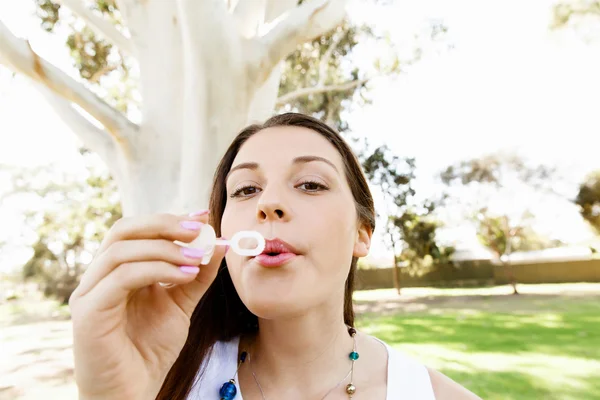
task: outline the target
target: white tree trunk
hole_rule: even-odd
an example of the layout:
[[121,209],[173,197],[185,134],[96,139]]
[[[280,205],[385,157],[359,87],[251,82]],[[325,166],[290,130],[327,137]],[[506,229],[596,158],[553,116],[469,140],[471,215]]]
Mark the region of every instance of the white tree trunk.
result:
[[[82,0],[63,0],[63,4],[82,17],[96,31],[137,59],[139,67],[142,99],[142,118],[139,127],[91,93],[87,88],[38,57],[25,40],[17,38],[0,22],[0,62],[38,82],[55,109],[83,140],[85,145],[102,157],[117,179],[125,216],[158,212],[187,212],[206,207],[216,165],[237,132],[247,123],[261,121],[271,116],[276,102],[281,72],[280,61],[300,44],[329,31],[342,22],[346,0],[308,0],[298,7],[296,0],[239,0],[233,8],[225,0],[123,0],[117,1],[131,37],[125,36],[79,4]],[[98,128],[70,104],[80,107],[103,126],[104,130]]]

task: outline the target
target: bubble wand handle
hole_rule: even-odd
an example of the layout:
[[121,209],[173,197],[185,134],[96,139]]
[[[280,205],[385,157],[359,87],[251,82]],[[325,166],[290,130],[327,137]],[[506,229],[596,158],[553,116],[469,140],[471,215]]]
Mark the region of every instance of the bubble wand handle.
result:
[[[230,240],[222,239],[215,239],[215,245],[228,245],[238,254],[244,256],[256,256],[262,253],[266,245],[265,239],[259,232],[255,231],[238,231]],[[240,247],[240,241],[243,239],[254,239],[256,242],[256,247],[248,249]]]

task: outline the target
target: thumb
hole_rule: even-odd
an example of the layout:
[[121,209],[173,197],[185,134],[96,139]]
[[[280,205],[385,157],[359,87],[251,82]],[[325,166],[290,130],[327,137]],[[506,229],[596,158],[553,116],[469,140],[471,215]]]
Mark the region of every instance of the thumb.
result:
[[229,247],[223,246],[215,246],[214,253],[208,264],[204,265],[199,265],[200,270],[195,279],[188,283],[175,286],[168,289],[173,300],[190,318],[202,296],[204,295],[216,277],[225,255]]

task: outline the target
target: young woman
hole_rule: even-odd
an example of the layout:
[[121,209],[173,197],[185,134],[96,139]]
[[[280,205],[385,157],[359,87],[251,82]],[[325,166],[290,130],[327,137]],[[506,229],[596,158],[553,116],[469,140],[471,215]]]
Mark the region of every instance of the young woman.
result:
[[[264,124],[249,126],[236,137],[216,170],[209,210],[181,216],[164,214],[122,219],[113,226],[70,300],[74,331],[75,376],[81,399],[247,400],[342,399],[375,400],[410,399],[475,399],[479,398],[440,373],[427,368],[375,338],[354,329],[352,298],[357,259],[368,254],[375,223],[373,200],[359,163],[340,135],[320,121],[300,114],[286,114],[273,117]],[[213,226],[218,236],[230,237],[240,230],[257,230],[268,240],[264,253],[255,257],[244,257],[218,246],[209,264],[200,266],[201,252],[180,247],[173,241],[192,242],[207,222]]]

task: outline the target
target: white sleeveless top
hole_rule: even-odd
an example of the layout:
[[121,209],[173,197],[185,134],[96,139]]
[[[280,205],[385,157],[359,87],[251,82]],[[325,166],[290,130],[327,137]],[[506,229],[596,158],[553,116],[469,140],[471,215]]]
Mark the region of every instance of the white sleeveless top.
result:
[[[434,394],[428,371],[425,366],[399,351],[391,347],[379,339],[375,338],[385,346],[388,352],[387,396],[385,400],[435,400]],[[219,390],[224,383],[228,381],[236,374],[239,342],[239,337],[228,342],[217,342],[214,346],[204,372],[200,378],[196,376],[194,385],[186,400],[219,400]],[[239,385],[236,381],[238,393],[234,400],[243,400]]]

